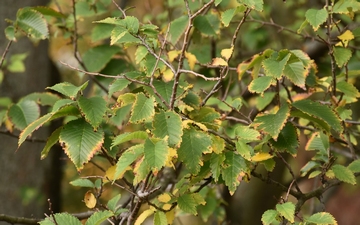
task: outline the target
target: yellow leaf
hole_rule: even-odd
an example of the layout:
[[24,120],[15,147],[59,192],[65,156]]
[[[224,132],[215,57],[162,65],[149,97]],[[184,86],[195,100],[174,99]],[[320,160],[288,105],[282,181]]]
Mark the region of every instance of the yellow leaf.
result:
[[246,72],[249,65],[249,63],[248,63],[243,62],[239,64],[237,68],[238,78],[240,81],[242,77],[245,73]]
[[164,204],[162,207],[163,210],[167,210],[166,211],[171,209],[172,205],[173,204]]
[[225,58],[226,60],[230,60],[229,59],[231,56],[233,52],[233,47],[230,48],[221,50],[223,51],[221,51],[221,56]]
[[354,39],[354,35],[353,34],[350,30],[347,30],[342,34],[337,37],[342,41],[336,44],[336,46],[340,46],[347,47],[349,42],[350,41]]
[[251,161],[257,162],[264,161],[268,159],[273,158],[273,155],[272,155],[268,153],[256,153],[251,159]]
[[120,179],[124,176],[125,172],[131,169],[131,167],[127,167],[118,177],[117,176],[115,180],[115,177],[114,177],[116,169],[116,165],[112,166],[108,169],[107,170],[105,174],[105,177],[103,179],[103,183],[105,183],[109,182],[109,180],[111,181]]
[[169,62],[173,62],[175,59],[176,58],[177,58],[181,51],[177,50],[171,50],[173,51],[169,51],[167,54],[169,59]]
[[172,209],[172,210],[166,213],[166,216],[168,224],[173,224],[173,222],[175,218],[175,209]]
[[85,194],[84,199],[85,205],[90,209],[94,208],[96,206],[96,202],[97,202],[95,197],[93,193],[91,191],[87,191]]
[[134,224],[135,225],[141,225],[145,220],[147,218],[152,215],[155,211],[153,208],[149,208],[151,209],[148,209],[142,212],[137,219]]
[[165,163],[166,168],[167,167],[171,167],[175,169],[175,166],[172,161],[174,159],[172,158],[177,158],[177,153],[176,149],[172,148],[168,148],[168,154],[167,159]]
[[7,130],[11,133],[13,132],[13,125],[9,119],[7,118],[4,123]]
[[182,124],[183,128],[188,129],[189,129],[189,124],[195,125],[196,126],[202,130],[204,131],[208,131],[208,129],[204,124],[197,122],[196,122],[192,120],[185,120],[181,122],[183,123]]
[[189,65],[190,69],[193,70],[196,62],[197,61],[196,56],[191,53],[187,52],[185,52],[185,57],[187,58]]
[[212,65],[215,66],[228,66],[228,64],[224,59],[220,58],[216,57],[218,58],[214,58],[212,62]]
[[171,196],[167,193],[164,193],[158,196],[158,198],[159,202],[166,203],[170,201],[171,200]]
[[162,80],[167,83],[167,82],[171,81],[174,76],[173,72],[169,69],[165,70],[163,73]]

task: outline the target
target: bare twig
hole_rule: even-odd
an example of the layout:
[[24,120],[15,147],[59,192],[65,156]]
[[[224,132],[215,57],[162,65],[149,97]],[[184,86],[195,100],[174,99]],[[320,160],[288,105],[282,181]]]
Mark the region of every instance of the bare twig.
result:
[[[34,138],[26,138],[25,141],[30,142],[45,143],[47,142],[47,140]],[[12,137],[19,139],[19,136],[12,133],[8,131],[6,131],[0,130],[0,133]]]
[[191,74],[197,77],[201,77],[203,79],[207,81],[217,81],[221,79],[218,77],[207,77],[203,75],[198,73],[191,70],[180,69],[180,71],[178,72],[182,73],[186,73]]
[[115,0],[112,0],[113,3],[122,14],[124,19],[125,17],[126,19],[126,14],[124,10],[117,4]]
[[0,62],[0,69],[2,68],[3,64],[4,61],[6,56],[13,41],[11,40],[10,40],[7,45],[2,55]]
[[298,193],[302,194],[302,192],[299,187],[298,183],[297,183],[295,175],[290,165],[289,164],[282,156],[279,152],[276,152],[276,154],[278,157],[279,158],[280,158],[288,169],[293,178],[293,180],[295,184],[295,188],[297,189]]

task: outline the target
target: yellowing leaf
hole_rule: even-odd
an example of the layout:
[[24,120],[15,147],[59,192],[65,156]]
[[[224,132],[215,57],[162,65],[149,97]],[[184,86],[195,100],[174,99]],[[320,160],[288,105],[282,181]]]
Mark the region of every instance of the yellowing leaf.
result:
[[90,209],[94,208],[96,205],[97,200],[96,199],[94,195],[91,191],[87,191],[84,197],[84,201],[86,206]]
[[174,159],[172,158],[177,158],[177,150],[173,148],[168,148],[168,152],[167,159],[165,163],[166,168],[167,167],[170,167],[175,168],[175,166],[172,161]]
[[170,201],[171,200],[171,196],[167,193],[164,193],[158,196],[158,198],[159,202],[166,203]]
[[108,169],[107,170],[104,179],[103,177],[103,182],[106,183],[110,181],[112,181],[117,180],[122,178],[126,171],[131,169],[131,167],[128,167],[117,176],[115,180],[115,177],[116,165],[112,166]]
[[228,66],[228,64],[224,59],[220,58],[216,57],[218,58],[214,58],[212,62],[212,65],[215,66]]
[[171,81],[174,76],[174,74],[170,69],[166,69],[163,73],[162,80],[167,83],[167,82]]
[[229,60],[229,59],[231,56],[233,52],[233,47],[230,48],[221,50],[223,51],[221,51],[221,56],[227,60]]
[[173,51],[169,51],[167,54],[169,59],[169,62],[173,62],[178,56],[181,52],[182,51],[176,50],[171,50]]
[[240,63],[237,67],[238,78],[240,81],[242,77],[245,73],[248,68],[250,63],[244,62]]
[[[172,206],[172,204],[164,204],[162,207],[162,209],[167,211],[168,209],[169,211]],[[172,211],[173,211],[173,210],[172,209]]]
[[185,52],[185,57],[187,58],[189,65],[190,69],[193,70],[196,62],[197,61],[196,56],[191,53],[187,52]]
[[337,37],[342,41],[336,44],[336,46],[340,46],[347,47],[349,42],[350,41],[354,39],[354,35],[353,34],[350,30],[347,30],[342,34]]
[[168,224],[173,224],[173,222],[175,218],[175,209],[172,210],[166,213],[166,217],[168,222]]
[[155,211],[155,210],[151,208],[149,209],[148,209],[142,212],[135,222],[134,225],[139,225],[144,224],[142,223],[146,220],[145,219],[152,215]]
[[273,155],[272,155],[268,153],[256,153],[253,157],[252,155],[251,161],[257,162],[264,161],[268,159],[273,158]]

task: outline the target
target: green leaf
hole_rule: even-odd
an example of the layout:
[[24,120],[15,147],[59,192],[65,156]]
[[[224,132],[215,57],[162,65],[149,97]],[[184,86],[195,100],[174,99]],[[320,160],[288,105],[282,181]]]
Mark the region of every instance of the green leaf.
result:
[[356,184],[356,180],[355,176],[352,171],[348,168],[341,165],[335,164],[337,165],[333,165],[332,170],[334,173],[336,178],[340,180],[341,181],[354,185]]
[[63,14],[49,7],[45,6],[35,6],[37,7],[33,7],[31,8],[39,12],[43,15],[45,16],[49,16],[57,18],[65,18],[67,17]]
[[274,114],[269,114],[265,115],[261,113],[262,114],[258,114],[252,124],[257,130],[262,131],[271,135],[271,137],[275,140],[277,140],[278,136],[285,124],[289,115],[290,109],[289,105],[285,104],[276,112],[278,113]]
[[222,1],[223,0],[215,0],[215,6],[218,6]]
[[98,72],[102,70],[109,63],[113,56],[121,50],[118,46],[101,45],[91,48],[83,54],[83,60],[87,70],[91,72]]
[[323,9],[318,10],[316,9],[308,9],[305,14],[306,19],[313,28],[315,32],[316,31],[319,29],[320,25],[327,21],[327,17],[328,19],[328,14],[327,10],[323,8]]
[[260,111],[264,110],[272,101],[274,98],[276,94],[275,92],[271,92],[267,91],[269,92],[265,92],[262,96],[260,95],[256,97],[256,108]]
[[284,71],[283,71],[285,76],[293,83],[297,86],[304,89],[305,87],[305,81],[308,74],[308,70],[304,65],[303,63],[298,61],[299,62],[290,63],[286,64]]
[[305,147],[306,150],[319,150],[321,154],[326,155],[328,155],[328,151],[330,146],[329,141],[329,137],[325,134],[321,132],[316,132],[312,134]]
[[219,29],[219,25],[220,23],[218,17],[214,15],[208,14],[210,15],[203,15],[197,16],[194,20],[194,27],[199,30],[202,34],[209,36],[217,36],[220,30]]
[[178,156],[181,161],[184,162],[185,167],[189,170],[189,172],[193,174],[197,174],[200,170],[201,158],[203,153],[209,151],[211,144],[211,138],[206,134],[200,131],[198,131],[191,127],[190,129],[185,129],[182,137],[182,141],[179,149],[178,150]]
[[260,140],[261,136],[259,132],[256,130],[248,126],[244,126],[240,125],[235,128],[235,132],[236,136],[242,140],[244,140],[247,142],[253,141],[257,141]]
[[360,172],[360,159],[356,160],[352,162],[348,165],[348,169],[352,171],[353,173],[357,173]]
[[337,225],[337,221],[335,219],[330,213],[324,212],[315,213],[315,214],[304,220],[308,223],[312,223],[318,225]]
[[[132,82],[126,79],[118,78],[120,79],[116,79],[110,84],[109,89],[109,93],[108,95],[109,97],[115,93],[118,92],[122,91],[125,88]],[[134,79],[142,75],[142,73],[134,71],[126,73],[124,75],[129,78]]]
[[81,118],[76,120],[71,121],[64,126],[60,134],[59,140],[65,152],[74,164],[78,171],[79,171],[83,168],[84,164],[88,162],[93,156],[101,147],[103,143],[104,139],[104,134],[102,130],[94,131],[92,126],[83,119]]
[[4,31],[5,33],[6,38],[11,41],[16,41],[15,33],[15,29],[14,26],[10,26],[6,27]]
[[110,24],[98,24],[94,26],[94,27],[91,31],[91,39],[94,43],[95,42],[110,38],[111,34],[112,29],[113,31],[114,26]]
[[196,209],[199,204],[204,204],[204,200],[199,193],[194,193],[190,194],[184,194],[179,196],[177,200],[178,200],[177,202],[180,209],[185,212],[195,215],[197,215],[197,209]]
[[78,178],[80,179],[77,179],[73,181],[70,182],[71,185],[79,187],[85,187],[94,188],[95,186],[93,182],[88,179],[82,178]]
[[225,159],[225,155],[223,154],[217,154],[213,153],[211,156],[210,162],[210,166],[212,174],[212,178],[213,177],[215,182],[218,182],[220,174],[221,174],[222,164],[223,163]]
[[30,100],[34,101],[43,106],[53,106],[55,102],[56,102],[61,99],[58,95],[49,92],[45,92],[43,93],[34,92],[22,98],[21,101],[26,100]]
[[337,90],[342,91],[340,92],[344,93],[343,99],[347,100],[346,101],[346,103],[350,103],[357,102],[359,97],[360,97],[360,93],[356,87],[352,84],[345,81],[339,81],[336,85]]
[[78,87],[70,83],[66,82],[59,83],[53,86],[45,88],[48,89],[53,90],[62,94],[66,96],[71,98],[72,100],[75,99],[75,98],[79,92],[84,90],[87,86],[88,85],[88,81]]
[[240,139],[236,142],[236,149],[239,154],[244,158],[247,160],[251,161],[251,157],[253,156],[254,152],[253,148],[244,141]]
[[[57,213],[47,217],[44,220],[39,222],[40,225],[82,225],[82,223],[74,216],[67,213]],[[56,222],[55,222],[53,218],[55,218]]]
[[279,212],[279,214],[289,221],[289,222],[294,223],[295,205],[291,202],[287,202],[282,204],[277,204],[276,207],[277,212]]
[[117,25],[124,26],[124,24],[123,19],[122,19],[118,17],[108,17],[102,20],[92,22],[95,23],[101,23],[106,24]]
[[263,0],[236,0],[241,4],[243,4],[250,8],[254,10],[259,11],[261,12],[263,9],[263,4],[264,6]]
[[[45,159],[46,158],[48,154],[51,149],[51,147],[58,143],[59,138],[61,130],[62,130],[63,126],[59,127],[53,132],[52,133],[47,139],[46,143],[41,153],[41,159]],[[20,139],[19,140],[20,142]]]
[[168,112],[161,111],[160,113],[155,114],[153,122],[153,128],[154,128],[153,132],[155,136],[155,137],[164,138],[168,135],[168,142],[169,146],[174,147],[179,145],[181,141],[181,137],[183,134],[182,126],[182,122],[180,116],[172,111],[168,111]]
[[33,9],[29,8],[23,8],[18,10],[17,15],[17,19],[15,23],[15,27],[21,29],[29,37],[37,39],[47,39],[49,36],[49,32],[46,20],[45,19],[41,13]]
[[261,220],[263,224],[264,225],[270,225],[275,222],[277,221],[276,218],[278,216],[278,212],[275,210],[268,210],[264,212],[262,216]]
[[11,121],[15,126],[17,129],[22,130],[34,121],[39,118],[40,114],[40,109],[38,105],[33,101],[25,100],[11,106],[8,111],[8,116]]
[[262,93],[270,87],[270,85],[274,84],[274,80],[273,77],[269,76],[263,76],[255,79],[250,83],[248,88],[250,92],[255,93]]
[[355,0],[341,0],[337,1],[333,8],[333,13],[345,14],[349,14],[360,10],[360,2],[359,2]]
[[282,76],[285,66],[290,58],[291,54],[288,53],[281,61],[279,61],[273,58],[272,57],[267,59],[263,60],[262,64],[265,70],[267,76],[270,76],[275,78],[278,79]]
[[186,16],[182,16],[174,20],[170,23],[170,28],[168,36],[168,41],[172,43],[174,45],[178,42],[181,36],[183,35],[189,24],[188,25],[189,18]]
[[224,162],[224,168],[222,171],[222,176],[228,189],[230,194],[233,195],[237,188],[240,183],[239,177],[241,171],[244,171],[246,166],[245,161],[242,157],[234,152],[226,152],[225,155],[226,158]]
[[88,218],[85,224],[86,225],[99,225],[103,222],[109,218],[114,215],[113,212],[107,210],[105,211],[100,211],[96,212]]
[[107,208],[113,212],[116,212],[116,209],[119,201],[121,197],[121,194],[117,194],[117,195],[110,199],[107,204]]
[[271,138],[270,143],[279,151],[285,151],[293,155],[297,155],[297,149],[299,145],[298,134],[295,128],[292,124],[289,121],[281,131],[276,141],[272,139]]
[[145,140],[144,147],[144,152],[145,160],[147,164],[154,173],[157,173],[165,164],[169,153],[167,144],[166,140],[162,139],[153,138],[149,138]]
[[149,119],[154,116],[155,112],[155,108],[154,110],[155,105],[154,101],[154,97],[147,98],[143,93],[137,93],[135,102],[133,105],[130,120],[131,123],[139,123]]
[[38,129],[44,124],[50,120],[50,119],[53,115],[54,114],[51,113],[47,114],[34,121],[25,128],[21,133],[19,137],[18,144],[19,147],[26,139],[29,136],[36,130]]
[[149,53],[146,47],[141,45],[137,47],[135,54],[135,60],[136,64],[139,64],[147,55]]
[[8,70],[13,73],[21,73],[25,71],[25,66],[24,61],[25,59],[28,55],[28,53],[24,53],[22,54],[15,54],[11,55],[9,64],[7,66],[7,70]]
[[116,138],[112,141],[111,148],[113,148],[113,147],[126,142],[129,141],[136,140],[134,139],[144,140],[148,138],[148,133],[144,131],[135,131],[130,133],[128,132],[124,133],[115,137]]
[[79,100],[78,98],[78,103],[81,111],[84,115],[85,116],[85,120],[92,125],[95,130],[96,130],[101,123],[107,109],[106,104],[107,104],[105,100],[101,97],[100,96],[96,96],[89,98],[87,98],[80,96]]
[[348,63],[351,58],[352,54],[351,50],[346,48],[340,47],[334,47],[333,50],[336,63],[337,64],[339,68],[341,68],[346,64]]
[[129,33],[133,34],[137,34],[139,30],[139,21],[136,17],[132,16],[126,16],[126,18],[124,18],[124,21],[126,29],[130,32]]
[[222,13],[221,14],[221,22],[225,25],[223,26],[228,27],[232,19],[236,14],[238,12],[238,8],[232,8],[227,10]]
[[118,161],[116,165],[116,168],[114,176],[116,178],[127,169],[127,167],[131,165],[144,151],[144,145],[142,144],[138,144],[140,145],[135,145],[126,150],[121,156]]
[[328,106],[320,104],[321,103],[316,102],[306,99],[302,100],[300,100],[292,103],[292,107],[293,106],[297,108],[303,112],[314,117],[324,121],[332,128],[336,131],[340,133],[342,132],[343,128],[341,124],[341,122],[339,118],[335,113],[335,112],[331,110]]
[[165,213],[161,211],[156,211],[154,215],[154,224],[159,225],[168,225],[167,218]]

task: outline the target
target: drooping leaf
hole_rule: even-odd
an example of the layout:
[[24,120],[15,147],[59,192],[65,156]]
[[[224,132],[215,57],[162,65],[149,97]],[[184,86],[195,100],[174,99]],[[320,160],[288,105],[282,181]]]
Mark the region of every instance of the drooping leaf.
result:
[[59,83],[53,86],[49,87],[46,88],[60,93],[66,96],[71,98],[73,101],[79,92],[84,90],[87,86],[88,85],[88,81],[78,87],[70,83],[66,82]]
[[351,50],[346,48],[340,47],[334,47],[333,50],[336,63],[337,64],[339,68],[341,68],[346,64],[347,64],[350,59],[352,55],[352,54]]
[[154,224],[161,225],[168,225],[167,219],[165,213],[161,211],[156,211],[154,215]]
[[149,138],[145,140],[144,147],[144,152],[145,160],[147,164],[152,170],[155,174],[164,166],[165,166],[166,161],[169,153],[167,144],[166,140],[162,139],[153,138]]
[[291,202],[287,202],[282,204],[277,204],[276,207],[276,211],[282,216],[289,221],[289,222],[294,223],[295,211],[295,205]]
[[170,28],[168,36],[168,41],[169,41],[174,45],[178,42],[181,36],[182,36],[186,29],[188,25],[189,18],[186,16],[182,16],[174,20],[170,23]]
[[120,48],[117,46],[101,45],[92,48],[87,51],[83,54],[83,60],[87,70],[93,72],[98,72],[102,70],[110,61],[114,55],[120,51]]
[[[41,153],[41,159],[45,159],[46,158],[48,154],[51,149],[51,147],[58,143],[59,138],[60,134],[61,131],[63,127],[62,126],[53,131],[52,133],[47,139],[46,143]],[[20,142],[20,139],[19,140]]]
[[168,111],[168,112],[161,111],[160,113],[155,114],[153,122],[153,126],[154,128],[153,132],[155,136],[155,137],[164,138],[168,135],[168,142],[169,146],[174,147],[179,145],[181,141],[181,137],[183,134],[182,126],[182,122],[180,116],[172,111]]
[[111,147],[112,148],[115,146],[119,145],[128,141],[136,140],[137,139],[144,140],[148,138],[148,136],[147,132],[143,131],[135,131],[130,133],[128,132],[124,133],[117,136],[116,136],[112,142]]
[[82,169],[85,163],[87,163],[100,148],[103,143],[104,139],[104,134],[102,130],[94,131],[92,126],[83,119],[80,119],[75,120],[71,121],[64,126],[60,134],[59,140],[65,152],[74,164],[78,171]]
[[127,167],[131,165],[144,151],[144,146],[143,144],[139,144],[131,147],[124,152],[119,159],[116,165],[116,169],[114,177],[116,178],[127,169]]
[[25,32],[29,37],[37,39],[45,39],[49,37],[49,32],[46,20],[45,19],[41,13],[33,9],[29,8],[23,8],[18,10],[17,15],[17,19],[15,23],[15,26]]
[[35,101],[25,100],[11,106],[8,111],[8,117],[15,126],[17,129],[22,130],[34,121],[39,118],[40,114],[40,109],[38,105],[37,105]]
[[264,212],[262,216],[261,220],[263,224],[264,225],[270,225],[274,222],[276,222],[276,217],[278,216],[278,212],[275,210],[268,210]]
[[179,159],[183,162],[185,166],[189,171],[190,173],[195,174],[199,173],[201,162],[201,157],[204,152],[208,151],[211,145],[211,138],[203,132],[198,131],[191,127],[190,129],[185,129],[182,137],[182,141],[179,150],[178,148],[178,153]]
[[240,183],[239,176],[241,175],[240,173],[241,171],[245,171],[245,165],[246,167],[245,161],[241,156],[234,152],[226,152],[225,155],[224,168],[222,171],[222,176],[225,182],[225,183],[228,188],[231,195],[233,195],[236,190],[236,189]]
[[107,204],[107,208],[113,212],[116,212],[116,209],[119,201],[121,197],[121,194],[118,194],[116,195],[109,200]]
[[271,135],[271,137],[275,140],[277,140],[279,134],[283,128],[286,122],[289,115],[290,110],[289,105],[285,104],[276,112],[278,113],[274,114],[268,114],[266,115],[262,114],[258,114],[252,124],[257,130],[261,130]]
[[[49,216],[44,219],[44,220],[39,222],[40,225],[82,225],[82,223],[74,216],[67,213],[57,213],[52,216]],[[53,217],[55,218],[56,222],[54,221]]]
[[294,126],[293,126],[289,121],[281,131],[276,141],[272,139],[271,138],[270,143],[279,151],[285,151],[293,155],[297,155],[297,148],[299,145],[298,135],[296,130]]
[[315,117],[326,122],[331,128],[340,133],[341,133],[343,129],[341,125],[341,122],[337,115],[327,106],[307,99],[303,99],[305,100],[300,100],[292,103],[292,105],[297,108],[303,112],[307,114]]
[[184,194],[179,196],[177,200],[179,208],[183,211],[194,215],[197,215],[197,206],[201,204],[204,204],[205,202],[201,195],[198,193],[194,193],[190,194]]
[[85,120],[92,125],[95,130],[96,130],[102,121],[104,115],[107,109],[106,104],[107,104],[105,100],[101,97],[100,96],[96,96],[89,98],[87,98],[80,96],[79,100],[78,98],[78,103],[81,111],[84,115],[85,116]]
[[334,173],[336,178],[340,180],[341,181],[354,185],[357,183],[356,180],[355,176],[352,171],[348,168],[338,164],[334,165],[333,164],[332,170]]
[[328,13],[326,9],[324,8],[319,10],[315,9],[310,9],[306,11],[305,16],[306,19],[313,28],[315,32],[316,31],[320,28],[318,27],[325,22],[327,22],[326,21],[328,17]]
[[93,182],[88,179],[82,178],[78,178],[80,179],[77,179],[73,181],[70,182],[71,185],[79,187],[85,187],[94,188],[95,186]]
[[99,225],[103,222],[109,218],[114,215],[113,212],[106,210],[104,211],[100,211],[96,212],[88,218],[85,224],[86,225]]
[[263,9],[263,4],[264,6],[263,0],[236,0],[241,4],[243,4],[250,8],[261,12]]
[[133,105],[130,120],[131,123],[139,123],[151,118],[155,113],[155,108],[154,110],[155,105],[154,101],[154,97],[147,98],[143,93],[137,93],[135,102]]
[[273,77],[269,76],[261,76],[263,77],[259,77],[253,80],[252,81],[249,85],[249,91],[253,93],[262,93],[270,87],[270,85],[274,84],[274,80]]
[[320,212],[312,215],[308,218],[304,220],[308,223],[311,223],[321,225],[337,225],[337,221],[335,219],[330,213],[326,212]]
[[209,14],[210,15],[205,15],[197,16],[194,20],[194,27],[200,31],[203,34],[207,36],[216,36],[219,32],[219,28],[220,22],[217,16]]

